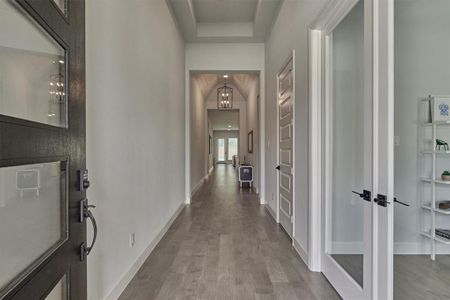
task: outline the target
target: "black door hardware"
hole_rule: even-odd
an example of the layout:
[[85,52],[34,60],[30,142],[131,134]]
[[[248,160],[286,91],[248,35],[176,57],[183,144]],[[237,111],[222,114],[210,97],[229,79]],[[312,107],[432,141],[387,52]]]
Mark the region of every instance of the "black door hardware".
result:
[[376,198],[375,197],[374,202],[378,204],[378,205],[383,207],[387,207],[388,206],[386,205],[391,203],[387,201],[387,197],[384,195],[378,194]]
[[371,192],[366,190],[363,190],[363,193],[355,192],[357,191],[353,191],[351,192],[357,195],[361,198],[366,201],[371,202]]
[[397,203],[398,203],[405,206],[409,207],[410,205],[409,204],[396,200],[398,199],[394,197],[394,202]]
[[78,171],[78,187],[79,191],[84,191],[88,189],[90,185],[89,179],[88,176],[88,171],[87,169],[83,169]]
[[280,170],[280,166],[279,164],[276,168],[276,170]]
[[80,201],[80,222],[83,223],[85,219],[90,219],[93,227],[93,237],[92,244],[88,247],[86,242],[83,242],[80,248],[80,260],[83,262],[90,253],[94,246],[96,242],[98,230],[97,229],[97,225],[96,220],[90,209],[91,208],[95,208],[94,204],[93,206],[88,204],[88,199],[84,199]]

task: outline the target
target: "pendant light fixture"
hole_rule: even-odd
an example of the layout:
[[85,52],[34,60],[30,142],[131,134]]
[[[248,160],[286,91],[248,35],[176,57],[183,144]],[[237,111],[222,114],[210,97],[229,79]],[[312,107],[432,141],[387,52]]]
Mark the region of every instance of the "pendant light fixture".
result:
[[228,75],[224,75],[224,84],[223,86],[218,88],[217,91],[217,108],[221,110],[232,109],[233,107],[233,88],[227,86],[227,81]]

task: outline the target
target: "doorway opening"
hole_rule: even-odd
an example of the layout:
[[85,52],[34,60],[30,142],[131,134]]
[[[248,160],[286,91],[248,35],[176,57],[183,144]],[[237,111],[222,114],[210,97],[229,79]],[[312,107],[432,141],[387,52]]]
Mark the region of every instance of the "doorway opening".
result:
[[[189,176],[189,195],[191,196],[206,182],[216,167],[224,165],[232,166],[236,174],[238,180],[241,166],[251,167],[251,176],[248,187],[258,194],[260,190],[261,173],[260,150],[260,100],[260,82],[259,73],[247,71],[237,72],[205,72],[197,71],[190,73],[189,125],[189,170],[187,176]],[[230,98],[223,100],[223,88],[225,84],[232,92]]]

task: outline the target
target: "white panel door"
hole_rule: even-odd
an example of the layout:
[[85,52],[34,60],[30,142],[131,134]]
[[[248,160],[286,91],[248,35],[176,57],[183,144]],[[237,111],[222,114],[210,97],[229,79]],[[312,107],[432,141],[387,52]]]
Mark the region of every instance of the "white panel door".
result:
[[343,298],[356,300],[371,299],[373,290],[372,246],[373,248],[372,217],[374,207],[372,194],[374,173],[373,128],[374,101],[372,89],[372,0],[342,1],[339,15],[334,18],[335,23],[326,33],[324,38],[326,57],[325,71],[326,77],[326,88],[323,114],[324,126],[324,166],[323,179],[325,191],[323,202],[323,232],[322,271]]
[[292,237],[293,229],[292,223],[293,209],[293,122],[293,62],[291,58],[278,75],[277,81],[278,83],[278,165],[278,214],[280,223],[290,237]]

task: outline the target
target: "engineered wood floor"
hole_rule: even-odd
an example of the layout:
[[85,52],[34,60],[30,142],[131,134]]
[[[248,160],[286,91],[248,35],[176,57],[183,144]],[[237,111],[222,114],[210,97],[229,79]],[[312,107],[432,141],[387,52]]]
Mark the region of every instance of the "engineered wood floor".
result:
[[297,299],[308,300],[324,300],[341,299],[321,273],[310,272],[292,247],[290,240],[283,230],[275,223],[264,207],[259,205],[255,194],[245,189],[239,190],[235,169],[229,165],[218,165],[209,180],[193,197],[192,204],[184,209],[120,297],[121,300],[175,299],[245,299],[266,300],[270,299],[291,300]]

